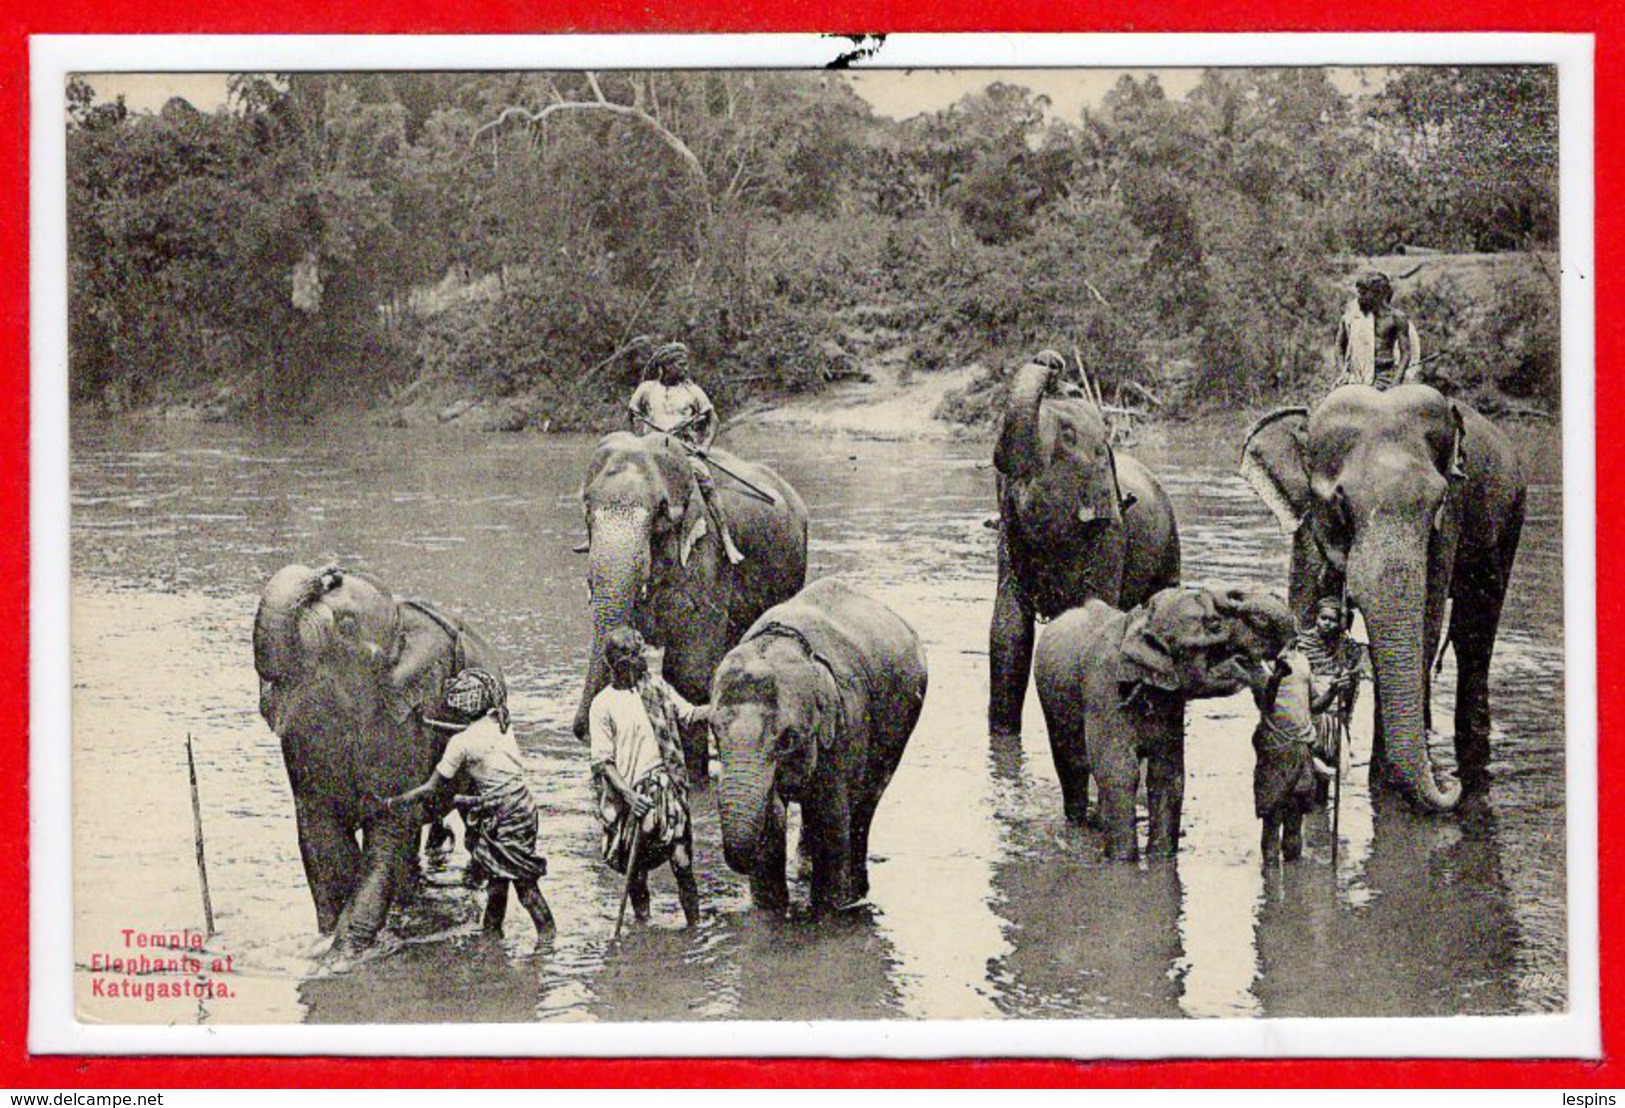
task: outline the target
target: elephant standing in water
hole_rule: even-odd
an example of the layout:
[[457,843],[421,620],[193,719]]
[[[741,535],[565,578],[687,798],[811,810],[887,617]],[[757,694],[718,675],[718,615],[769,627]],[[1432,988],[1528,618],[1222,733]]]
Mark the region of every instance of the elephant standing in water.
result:
[[[796,490],[770,469],[743,461],[721,450],[709,450],[716,487],[713,508],[723,516],[743,561],[731,563],[699,493],[692,463],[679,441],[661,434],[639,436],[617,431],[601,440],[591,460],[582,493],[589,532],[588,575],[594,630],[590,665],[574,723],[576,737],[586,737],[591,700],[609,681],[603,654],[603,638],[618,625],[633,624],[650,644],[664,648],[663,676],[683,697],[695,703],[705,703],[717,664],[765,610],[794,596],[806,582],[808,513]],[[691,781],[709,776],[703,732],[686,750]],[[729,474],[737,474],[755,488],[748,488]]]
[[1177,851],[1183,798],[1185,707],[1189,699],[1225,696],[1261,681],[1266,660],[1273,659],[1294,636],[1293,619],[1284,602],[1266,593],[1171,587],[1157,593],[1143,606],[1124,612],[1095,599],[1049,624],[1035,652],[1035,677],[1068,819],[1079,823],[1086,817],[1089,776],[1095,777],[1107,857],[1120,861],[1139,857],[1134,805],[1144,759],[1149,818],[1148,853],[1168,857]]
[[[1243,449],[1242,474],[1294,539],[1290,583],[1291,607],[1305,621],[1319,596],[1345,594],[1364,617],[1375,675],[1377,718],[1373,771],[1392,779],[1414,801],[1432,810],[1451,810],[1463,796],[1487,788],[1490,732],[1489,669],[1503,604],[1524,520],[1525,483],[1518,455],[1504,435],[1478,413],[1424,385],[1407,385],[1384,391],[1350,384],[1331,393],[1311,414],[1302,408],[1280,410],[1255,424]],[[1460,783],[1443,785],[1436,780],[1426,741],[1431,714],[1429,668],[1439,646],[1447,599],[1453,601],[1448,633],[1458,661],[1455,744]]]
[[419,601],[396,600],[381,582],[360,572],[289,565],[274,575],[263,590],[253,629],[254,660],[260,680],[260,713],[280,739],[294,800],[301,854],[321,933],[335,933],[334,954],[355,955],[374,940],[404,882],[419,841],[421,815],[414,807],[389,812],[376,805],[377,798],[399,794],[427,779],[444,750],[451,728],[432,724],[447,681],[464,667],[477,666],[503,680],[493,649],[459,620]]
[[1134,607],[1180,579],[1180,546],[1172,506],[1158,482],[1138,460],[1114,452],[1102,414],[1092,401],[1070,398],[1044,399],[1061,367],[1059,356],[1040,355],[1040,361],[1021,367],[1013,380],[995,452],[999,517],[996,601],[990,629],[990,731],[997,736],[1019,735],[1033,652],[1036,619],[1051,619],[1096,597],[1114,607]]
[[723,770],[717,798],[728,867],[750,876],[754,902],[775,910],[787,904],[785,804],[800,803],[803,826],[802,844],[812,863],[811,901],[815,913],[841,909],[868,895],[868,837],[873,816],[920,715],[927,687],[926,659],[918,635],[891,610],[832,578],[811,584],[796,597],[765,612],[722,663],[713,679],[711,724]]

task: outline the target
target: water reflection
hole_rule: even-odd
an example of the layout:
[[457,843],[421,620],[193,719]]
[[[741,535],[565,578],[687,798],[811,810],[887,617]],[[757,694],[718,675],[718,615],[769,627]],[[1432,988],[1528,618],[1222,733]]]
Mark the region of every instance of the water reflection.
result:
[[[987,624],[993,588],[992,481],[978,443],[834,443],[735,435],[734,448],[778,466],[811,507],[813,575],[838,573],[902,613],[923,636],[932,680],[921,723],[874,820],[871,905],[836,925],[752,912],[743,879],[725,870],[710,795],[696,796],[696,851],[706,916],[697,932],[684,932],[669,876],[655,878],[655,920],[611,941],[621,880],[601,865],[584,750],[567,731],[589,640],[576,490],[591,441],[572,437],[426,437],[375,429],[320,440],[248,429],[76,425],[72,465],[76,955],[82,965],[127,926],[186,927],[198,915],[182,739],[196,733],[220,947],[239,958],[243,996],[204,1013],[212,1021],[462,1021],[1428,1014],[1560,1010],[1566,998],[1559,504],[1555,485],[1536,486],[1495,667],[1495,780],[1488,810],[1475,819],[1425,819],[1369,801],[1369,719],[1358,720],[1335,873],[1325,819],[1311,820],[1305,861],[1272,874],[1260,869],[1251,799],[1250,703],[1245,696],[1191,705],[1184,839],[1177,865],[1103,866],[1097,834],[1065,825],[1037,702],[1029,698],[1026,736],[991,747],[985,733]],[[384,950],[345,978],[312,978],[312,923],[277,741],[258,718],[248,635],[258,587],[285,562],[343,559],[464,615],[495,644],[510,675],[518,742],[541,812],[546,892],[562,927],[552,949],[533,956],[530,924],[515,908],[501,942],[478,935],[478,898],[461,884],[464,853],[430,861],[391,921]],[[1230,445],[1217,436],[1148,437],[1140,454],[1164,476],[1179,515],[1189,580],[1277,585],[1285,579],[1287,543],[1233,471]],[[193,1020],[196,1010],[101,1010],[99,1018]]]

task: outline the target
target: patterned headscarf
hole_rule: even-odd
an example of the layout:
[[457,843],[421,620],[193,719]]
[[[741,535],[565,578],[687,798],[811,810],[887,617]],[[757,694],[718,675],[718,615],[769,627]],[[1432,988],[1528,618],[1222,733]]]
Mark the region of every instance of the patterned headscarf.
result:
[[510,719],[503,683],[486,670],[469,666],[454,677],[446,695],[447,706],[472,720],[478,720],[493,711],[503,733],[508,730]]
[[683,342],[670,342],[656,349],[648,360],[647,367],[652,370],[659,371],[671,366],[686,374],[690,366],[690,352]]

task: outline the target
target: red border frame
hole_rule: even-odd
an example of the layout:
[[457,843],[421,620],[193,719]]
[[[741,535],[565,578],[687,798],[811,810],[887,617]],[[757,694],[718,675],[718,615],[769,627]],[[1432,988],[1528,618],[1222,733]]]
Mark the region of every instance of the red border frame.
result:
[[[1454,0],[1449,4],[1329,8],[1315,0],[1250,0],[1223,6],[1146,0],[1033,0],[1003,8],[970,0],[825,0],[816,10],[764,0],[676,0],[656,9],[638,0],[554,0],[542,14],[504,0],[425,0],[399,6],[368,0],[318,4],[271,0],[243,6],[202,6],[191,0],[11,0],[0,22],[0,260],[13,279],[0,293],[0,528],[8,536],[28,535],[29,426],[28,285],[17,276],[28,272],[28,34],[53,33],[466,33],[885,30],[892,31],[1559,31],[1595,34],[1596,220],[1597,304],[1619,303],[1622,282],[1608,264],[1625,256],[1625,184],[1619,152],[1625,148],[1625,0],[1529,5],[1526,0]],[[703,1085],[1236,1087],[1241,1086],[1619,1087],[1625,1084],[1625,1066],[1614,1059],[1625,1027],[1625,957],[1619,911],[1625,904],[1625,864],[1614,844],[1625,830],[1620,808],[1625,751],[1601,741],[1599,864],[1604,1062],[1538,1062],[1239,1060],[1148,1063],[1078,1063],[1062,1061],[606,1060],[473,1060],[257,1058],[98,1058],[30,1055],[27,1051],[29,956],[28,844],[20,841],[0,854],[0,934],[16,937],[0,944],[0,1084],[7,1087],[438,1086],[511,1087]],[[28,761],[28,637],[0,635],[0,733],[13,737],[0,745],[0,809],[14,813],[10,827],[26,828]],[[1625,313],[1597,311],[1597,504],[1625,498],[1625,451],[1600,430],[1625,414],[1625,388],[1602,368],[1625,356]],[[25,540],[0,543],[0,626],[23,626],[28,610],[29,543]],[[1605,553],[1624,536],[1617,517],[1598,511],[1598,628],[1625,612],[1625,592]],[[1625,715],[1625,683],[1614,677],[1625,661],[1619,642],[1599,634],[1599,727],[1604,741]]]

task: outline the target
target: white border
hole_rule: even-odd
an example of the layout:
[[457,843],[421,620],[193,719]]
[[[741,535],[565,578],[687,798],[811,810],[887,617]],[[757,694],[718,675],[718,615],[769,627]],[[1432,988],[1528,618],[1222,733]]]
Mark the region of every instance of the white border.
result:
[[1458,64],[1527,62],[1557,64],[1560,89],[1568,894],[1570,1013],[1560,1016],[1336,1020],[1078,1020],[663,1023],[644,1025],[631,1041],[621,1025],[102,1026],[77,1023],[73,1013],[69,674],[68,447],[64,83],[69,71],[169,71],[743,67],[817,67],[850,46],[845,40],[812,35],[516,36],[38,36],[31,38],[32,613],[31,626],[31,1005],[28,1047],[37,1054],[303,1054],[523,1056],[623,1056],[634,1042],[637,1056],[1030,1057],[1600,1057],[1597,883],[1593,178],[1593,39],[1586,35],[1451,34],[1139,35],[899,35],[860,68]]

